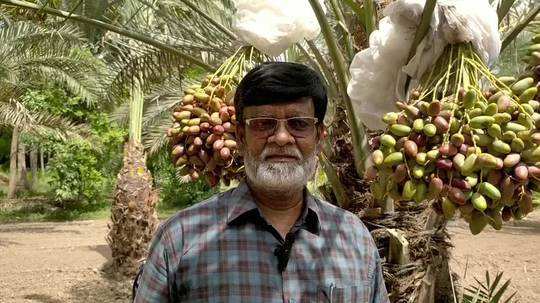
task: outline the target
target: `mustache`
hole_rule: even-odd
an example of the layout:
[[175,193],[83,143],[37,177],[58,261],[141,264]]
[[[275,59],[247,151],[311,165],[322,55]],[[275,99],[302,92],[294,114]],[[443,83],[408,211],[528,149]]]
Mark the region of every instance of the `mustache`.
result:
[[274,155],[289,156],[294,157],[300,160],[303,159],[302,153],[300,152],[298,148],[294,147],[279,148],[273,147],[266,147],[262,152],[260,156],[261,159],[264,160],[269,156]]

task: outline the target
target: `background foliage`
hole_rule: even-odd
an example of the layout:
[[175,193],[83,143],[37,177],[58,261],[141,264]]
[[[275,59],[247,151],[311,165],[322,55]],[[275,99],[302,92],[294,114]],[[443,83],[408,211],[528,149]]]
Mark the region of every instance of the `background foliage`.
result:
[[97,106],[88,105],[81,97],[70,95],[59,86],[45,86],[40,89],[28,90],[23,99],[25,106],[33,111],[49,113],[65,117],[78,123],[83,123],[89,126],[89,133],[87,137],[76,137],[66,141],[57,139],[52,136],[27,136],[25,141],[31,146],[42,148],[51,157],[47,167],[50,187],[49,193],[53,200],[61,204],[69,202],[79,202],[98,203],[109,195],[114,185],[115,175],[121,164],[121,146],[126,132],[111,122],[107,114],[100,111]]

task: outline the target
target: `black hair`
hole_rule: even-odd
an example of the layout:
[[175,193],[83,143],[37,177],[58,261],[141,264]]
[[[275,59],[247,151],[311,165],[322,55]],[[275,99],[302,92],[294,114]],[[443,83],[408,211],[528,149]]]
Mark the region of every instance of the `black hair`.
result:
[[321,123],[326,113],[327,105],[327,90],[319,73],[304,65],[296,63],[284,62],[266,62],[250,70],[240,82],[237,88],[234,99],[234,103],[237,120],[242,124],[244,120],[243,111],[245,107],[257,105],[264,105],[282,102],[288,102],[305,97],[311,97],[314,105],[315,112],[315,116]]

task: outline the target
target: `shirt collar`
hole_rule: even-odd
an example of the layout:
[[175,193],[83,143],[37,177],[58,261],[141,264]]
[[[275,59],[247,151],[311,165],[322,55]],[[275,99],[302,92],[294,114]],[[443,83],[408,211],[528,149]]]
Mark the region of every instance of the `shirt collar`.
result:
[[[227,225],[239,224],[241,223],[252,214],[260,215],[257,204],[256,204],[249,187],[245,181],[241,181],[238,187],[233,190],[230,199],[231,203],[228,209],[227,220]],[[304,190],[304,197],[305,207],[300,218],[295,225],[304,225],[308,231],[318,236],[320,231],[319,214],[319,209],[316,199],[309,192],[306,187]]]

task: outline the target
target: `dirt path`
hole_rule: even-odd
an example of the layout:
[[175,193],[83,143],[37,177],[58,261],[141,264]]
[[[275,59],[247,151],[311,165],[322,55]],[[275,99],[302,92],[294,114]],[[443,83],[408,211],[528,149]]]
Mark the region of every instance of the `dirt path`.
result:
[[463,277],[462,285],[472,285],[475,276],[481,281],[485,281],[485,270],[489,271],[492,277],[500,271],[504,271],[503,280],[511,279],[510,290],[508,294],[518,291],[516,297],[522,303],[540,303],[540,211],[536,211],[523,220],[504,226],[502,230],[496,231],[490,227],[480,234],[475,236],[471,235],[466,224],[461,222],[450,227],[450,232],[453,236],[454,252],[451,264],[453,270]]
[[[116,281],[109,279],[100,269],[111,257],[105,238],[107,230],[105,220],[99,221],[83,221],[64,223],[24,223],[0,225],[0,302],[12,303],[27,302],[53,303],[70,302],[80,303],[107,302],[129,302],[131,281]],[[455,247],[451,268],[463,276],[466,268],[465,284],[472,282],[474,276],[482,278],[486,269],[494,274],[498,271],[505,271],[505,277],[513,279],[511,289],[520,291],[519,302],[526,303],[540,302],[540,212],[536,212],[523,221],[496,232],[490,228],[479,236],[471,236],[463,223],[453,224],[450,229]]]
[[109,279],[100,270],[110,257],[110,252],[105,239],[106,231],[106,221],[79,221],[66,223],[27,223],[0,225],[0,302],[5,303],[33,302],[50,303],[73,302],[89,303],[96,302],[129,302],[130,292],[130,286],[129,281],[120,282]]

